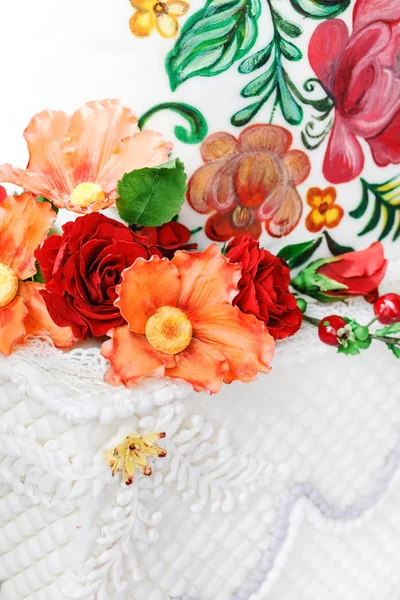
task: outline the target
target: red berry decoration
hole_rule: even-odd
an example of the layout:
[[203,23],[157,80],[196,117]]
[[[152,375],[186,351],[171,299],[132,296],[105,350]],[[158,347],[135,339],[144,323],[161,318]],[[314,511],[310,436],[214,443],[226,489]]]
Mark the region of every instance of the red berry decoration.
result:
[[337,347],[341,345],[340,341],[338,338],[338,330],[344,328],[347,324],[344,318],[337,315],[331,315],[326,317],[321,320],[318,329],[318,333],[320,340],[324,343],[328,345]]
[[377,299],[374,305],[374,312],[378,320],[381,324],[388,325],[398,322],[400,322],[400,295],[393,293],[389,293]]

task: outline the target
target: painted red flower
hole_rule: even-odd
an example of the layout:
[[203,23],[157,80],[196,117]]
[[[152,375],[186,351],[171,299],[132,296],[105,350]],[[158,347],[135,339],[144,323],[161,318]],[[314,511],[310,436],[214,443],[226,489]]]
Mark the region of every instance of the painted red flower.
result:
[[351,36],[345,23],[338,18],[321,23],[316,29],[310,41],[309,58],[312,68],[335,100],[335,119],[324,161],[323,171],[327,180],[333,183],[350,182],[362,172],[364,165],[364,154],[358,138],[364,138],[370,147],[375,163],[380,166],[400,163],[400,14],[400,3],[396,0],[357,0],[353,14],[353,30]]
[[213,213],[207,220],[205,231],[209,238],[216,241],[225,241],[236,235],[249,234],[257,240],[261,234],[261,222],[265,222],[266,231],[273,237],[280,237],[289,234],[296,226],[302,214],[302,201],[295,187],[306,179],[310,171],[310,163],[306,154],[299,150],[289,150],[292,143],[292,135],[287,129],[273,125],[252,125],[242,130],[238,138],[224,132],[218,132],[207,137],[201,145],[201,154],[205,164],[196,171],[190,180],[187,197],[189,204],[198,212],[204,214]]

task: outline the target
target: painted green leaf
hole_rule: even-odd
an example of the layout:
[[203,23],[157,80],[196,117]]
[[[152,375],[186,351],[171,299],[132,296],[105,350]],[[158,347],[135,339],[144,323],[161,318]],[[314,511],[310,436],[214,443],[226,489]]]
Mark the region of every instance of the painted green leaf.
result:
[[361,200],[357,207],[349,213],[352,218],[359,219],[368,214],[366,223],[358,235],[361,236],[380,228],[379,240],[383,240],[391,234],[393,241],[400,237],[400,176],[397,176],[381,184],[371,184],[363,179],[360,179],[362,190]]
[[388,349],[391,350],[395,357],[400,359],[400,346],[398,346],[391,344],[387,344]]
[[301,27],[294,23],[290,22],[285,19],[274,9],[272,12],[275,24],[281,32],[292,38],[296,38],[300,36],[303,31]]
[[332,18],[342,13],[350,6],[351,0],[290,0],[293,7],[302,15],[306,17],[310,17],[316,19],[323,19]]
[[274,47],[274,43],[272,40],[266,47],[247,58],[243,60],[239,67],[239,72],[242,74],[248,74],[256,70],[265,65],[268,61],[271,55],[272,51]]
[[142,226],[159,226],[171,220],[180,210],[185,199],[186,185],[186,176],[183,163],[177,159],[158,167],[138,169],[124,175],[118,183],[117,189],[119,196],[116,202],[119,213],[122,219],[127,222]]
[[241,92],[242,97],[250,97],[257,96],[264,92],[268,89],[268,98],[274,90],[276,85],[276,72],[272,67],[265,72],[245,86]]
[[197,144],[203,141],[208,132],[208,127],[207,122],[201,112],[193,106],[184,103],[172,102],[165,102],[154,106],[144,113],[139,120],[139,126],[141,130],[151,117],[160,111],[165,110],[170,110],[174,112],[184,119],[185,119],[189,127],[189,130],[180,125],[175,126],[174,131],[176,137],[185,144]]
[[245,108],[240,110],[232,116],[231,121],[232,125],[239,127],[243,126],[249,123],[259,111],[264,103],[264,99],[253,103]]
[[309,260],[321,244],[323,238],[321,237],[305,242],[286,246],[280,250],[277,256],[285,260],[290,268],[293,269],[302,265]]
[[261,11],[259,0],[209,0],[204,8],[195,13],[185,24],[178,39],[166,60],[166,67],[169,77],[171,89],[176,90],[178,86],[188,79],[195,76],[214,76],[227,70],[236,61],[244,57],[255,43],[257,36],[257,21]]
[[383,336],[387,336],[396,334],[400,333],[400,322],[396,322],[398,323],[395,323],[380,329],[374,332],[374,335]]
[[296,61],[300,60],[303,56],[302,52],[297,46],[281,37],[279,43],[280,49],[284,57],[288,60],[292,61]]
[[323,234],[325,237],[328,247],[330,251],[333,256],[337,256],[350,252],[354,251],[354,248],[349,246],[345,246],[340,244],[334,240],[330,234],[325,230]]
[[292,125],[296,125],[300,124],[303,118],[303,109],[296,101],[292,95],[288,87],[284,71],[280,63],[277,64],[278,98],[278,99],[281,110],[284,117],[287,122]]

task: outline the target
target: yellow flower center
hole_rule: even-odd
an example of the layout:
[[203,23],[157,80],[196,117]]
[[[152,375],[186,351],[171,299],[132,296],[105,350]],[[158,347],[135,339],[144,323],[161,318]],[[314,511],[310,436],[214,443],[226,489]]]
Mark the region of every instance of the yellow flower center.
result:
[[84,182],[75,187],[70,196],[71,204],[78,207],[85,208],[96,202],[104,202],[106,198],[104,191],[101,186],[95,183],[88,182]]
[[163,306],[156,311],[148,320],[146,325],[145,332],[148,341],[153,348],[163,353],[175,355],[187,348],[192,338],[192,325],[190,321],[183,311],[175,307]]
[[0,308],[7,306],[15,297],[17,293],[18,287],[18,277],[15,272],[11,268],[4,264],[0,262]]
[[168,12],[168,8],[166,4],[162,2],[158,2],[154,4],[153,9],[153,10],[156,15],[167,14]]
[[241,206],[237,206],[233,213],[232,219],[235,226],[239,228],[243,228],[248,227],[252,223],[253,219],[253,209]]

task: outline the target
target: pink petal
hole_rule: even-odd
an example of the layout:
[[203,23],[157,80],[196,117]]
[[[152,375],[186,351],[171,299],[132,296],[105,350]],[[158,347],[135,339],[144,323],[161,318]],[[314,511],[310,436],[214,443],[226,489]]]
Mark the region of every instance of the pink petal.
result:
[[400,18],[400,3],[396,0],[357,0],[353,12],[353,32],[356,33],[361,29],[376,21],[384,21],[388,22],[393,21],[398,21]]
[[323,172],[326,179],[330,182],[335,184],[347,182],[352,180],[359,176],[364,166],[364,156],[361,146],[353,133],[351,132],[346,123],[336,110],[335,122],[330,136],[323,166]]
[[336,73],[338,63],[349,39],[349,33],[346,25],[341,19],[334,19],[322,22],[315,30],[310,40],[308,54],[310,64],[317,76],[328,90],[332,91],[334,84]]
[[383,132],[375,137],[366,140],[370,146],[375,163],[379,166],[382,167],[386,166],[391,163],[396,164],[400,164],[400,111],[394,119]]

